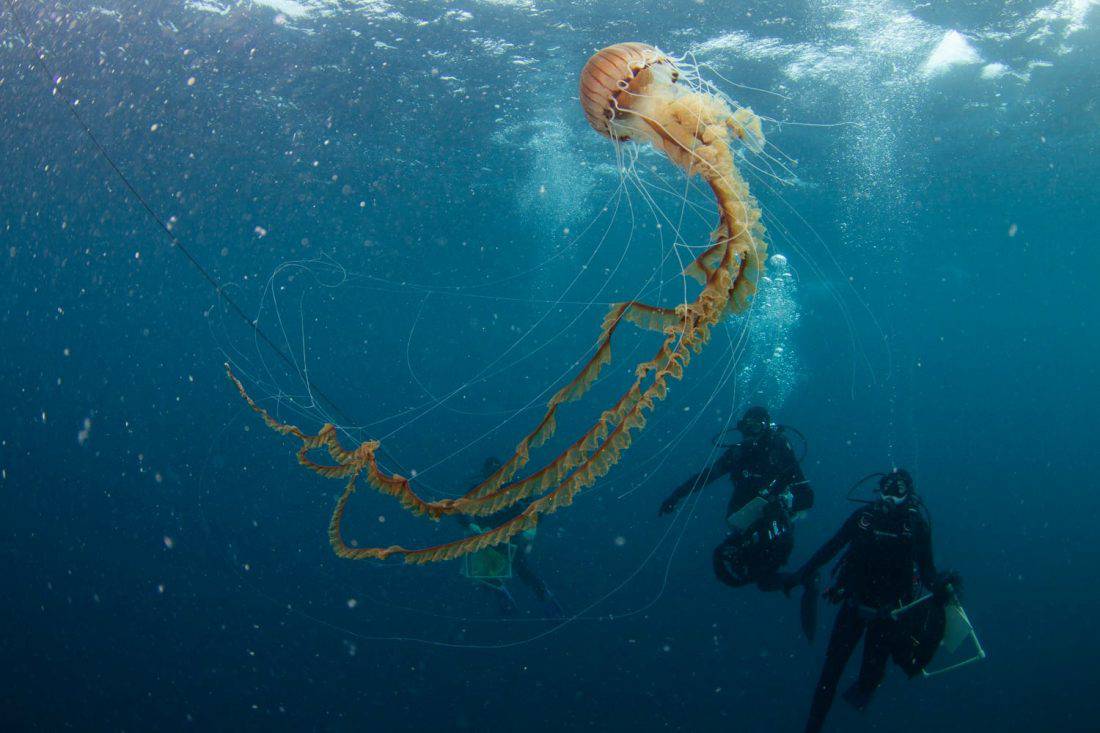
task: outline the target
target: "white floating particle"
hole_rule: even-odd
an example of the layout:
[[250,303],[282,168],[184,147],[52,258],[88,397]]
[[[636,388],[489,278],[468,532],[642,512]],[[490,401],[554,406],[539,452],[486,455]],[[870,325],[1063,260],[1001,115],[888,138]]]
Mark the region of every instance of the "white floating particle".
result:
[[626,541],[625,537],[620,535],[614,538],[614,543],[617,547],[621,547],[625,545]]
[[173,549],[174,545],[174,540],[170,536],[164,535],[163,540],[164,546],[168,549]]
[[349,598],[347,601],[347,607],[350,609],[354,609],[358,604],[358,600],[354,598]]
[[159,128],[159,123],[155,123],[150,126],[150,131],[152,132],[156,132]]
[[1008,230],[1008,237],[1014,237],[1018,231],[1018,227],[1016,223],[1012,223]]
[[187,82],[187,86],[194,86],[196,82],[196,77],[193,76],[188,78]]

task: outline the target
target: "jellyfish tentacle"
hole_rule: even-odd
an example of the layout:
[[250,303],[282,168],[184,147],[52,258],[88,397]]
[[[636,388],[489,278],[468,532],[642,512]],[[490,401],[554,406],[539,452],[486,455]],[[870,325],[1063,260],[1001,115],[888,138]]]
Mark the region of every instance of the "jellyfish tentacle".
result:
[[[534,501],[516,517],[485,532],[427,548],[412,550],[398,546],[383,548],[347,548],[337,552],[343,557],[355,558],[364,557],[383,558],[399,554],[407,563],[425,563],[451,559],[506,541],[519,532],[536,525],[539,516],[552,513],[572,502],[577,493],[592,485],[615,465],[632,442],[632,431],[645,428],[645,411],[652,410],[655,403],[667,395],[667,378],[682,379],[682,367],[690,359],[689,350],[700,348],[710,337],[709,327],[720,319],[721,313],[710,309],[699,314],[700,321],[687,335],[671,331],[655,358],[639,366],[637,381],[630,392],[637,392],[641,380],[651,371],[655,371],[653,383],[633,401],[629,411],[623,416],[590,457],[574,468],[568,477],[546,495]],[[330,524],[330,540],[333,536],[331,527],[338,529],[348,493],[344,494]],[[711,284],[716,290],[728,289],[728,280],[717,276]],[[490,505],[490,513],[497,511],[502,507]],[[678,339],[676,347],[670,351],[669,346]],[[543,471],[560,464],[556,461]]]
[[[745,107],[732,112],[724,98],[708,93],[703,83],[674,87],[682,72],[657,48],[632,42],[611,47],[592,56],[581,75],[580,96],[586,117],[595,130],[612,139],[647,142],[666,154],[689,178],[698,175],[708,184],[718,205],[718,224],[706,249],[683,270],[703,286],[694,300],[669,308],[632,301],[614,304],[604,318],[594,351],[573,378],[552,395],[538,424],[517,443],[511,456],[498,470],[458,498],[429,501],[417,495],[407,478],[381,471],[376,460],[378,441],[366,441],[350,451],[340,443],[335,427],[327,423],[315,436],[277,420],[250,398],[227,364],[227,372],[250,407],[275,431],[300,440],[297,457],[300,464],[326,478],[347,480],[329,523],[329,541],[338,556],[352,559],[402,557],[408,563],[424,563],[454,558],[504,541],[537,524],[539,517],[571,504],[577,494],[607,474],[632,444],[634,432],[645,428],[648,413],[667,395],[670,380],[681,380],[693,353],[699,353],[710,339],[712,327],[728,315],[744,311],[755,290],[766,248],[759,209],[735,163],[730,141],[737,139],[753,150],[764,144],[759,118]],[[376,491],[395,497],[410,512],[436,519],[448,514],[489,515],[529,498],[531,502],[514,518],[478,534],[426,548],[348,546],[343,539],[342,523],[348,504],[362,477]],[[545,444],[556,433],[558,407],[582,399],[611,360],[614,335],[623,322],[665,335],[654,357],[637,365],[632,385],[579,437],[536,472],[515,481],[515,475],[529,463],[531,450]],[[317,450],[326,450],[332,464],[319,462],[310,456]]]
[[[612,339],[620,323],[626,321],[643,328],[660,332],[681,321],[681,317],[674,309],[652,306],[635,301],[613,304],[605,318],[602,331],[595,354],[585,365],[575,378],[557,392],[548,403],[546,412],[534,430],[518,443],[511,458],[499,469],[456,501],[455,506],[466,513],[478,506],[473,500],[490,495],[494,496],[494,509],[479,511],[479,514],[493,513],[539,491],[546,484],[547,472],[543,470],[528,478],[505,487],[513,477],[516,470],[526,464],[530,449],[544,444],[556,432],[556,412],[560,404],[580,400],[598,377],[603,366],[610,363]],[[557,458],[571,465],[577,452],[582,450],[586,439],[593,434],[592,429]],[[607,423],[608,417],[606,413],[594,428]],[[500,497],[513,497],[512,501],[502,504]],[[617,407],[621,407],[629,392],[620,401]]]
[[[377,470],[374,454],[380,445],[379,441],[365,441],[353,450],[346,449],[340,442],[334,425],[326,423],[317,434],[309,434],[294,425],[276,420],[268,411],[253,400],[227,362],[224,366],[228,376],[250,408],[260,416],[268,427],[280,434],[294,436],[302,442],[296,454],[299,464],[325,478],[335,479],[349,477],[353,480],[363,471],[367,471],[368,480],[374,488],[383,493],[394,497],[412,513],[437,519],[444,513],[451,500],[432,502],[425,501],[413,491],[407,479],[396,474],[388,476]],[[321,449],[326,450],[335,464],[320,464],[310,458],[308,454]]]
[[[626,393],[615,408],[606,411],[596,425],[545,469],[500,491],[503,481],[489,489],[490,482],[484,482],[460,498],[428,501],[416,494],[406,478],[396,475],[387,475],[378,469],[374,454],[379,445],[378,441],[367,441],[354,450],[345,449],[339,441],[335,426],[326,423],[316,435],[307,434],[296,426],[278,421],[252,399],[227,363],[227,374],[252,410],[259,414],[270,428],[283,435],[291,435],[302,441],[296,456],[301,465],[326,478],[336,479],[356,476],[365,470],[368,483],[382,493],[395,497],[406,508],[416,514],[437,518],[443,515],[463,513],[477,516],[494,513],[557,483],[554,478],[581,462],[603,436],[630,407],[631,390]],[[579,400],[597,377],[602,366],[609,362],[611,337],[618,325],[624,318],[637,305],[653,316],[667,316],[668,310],[627,302],[614,305],[608,315],[597,351],[577,377],[559,391],[549,402],[547,413],[536,428],[518,445],[510,462],[521,465],[525,463],[530,447],[541,445],[554,433],[556,408],[564,402]],[[308,456],[317,449],[325,449],[336,464],[331,465],[319,464]]]
[[[644,410],[651,410],[655,402],[668,394],[663,381],[669,376],[679,379],[682,374],[678,367],[686,339],[680,338],[681,345],[669,353],[668,346],[678,335],[674,333],[668,335],[657,357],[646,363],[657,370],[652,385],[634,400],[629,410],[594,451],[593,455],[575,468],[567,479],[558,483],[557,488],[536,500],[514,518],[484,532],[439,545],[420,549],[410,549],[399,546],[380,548],[360,548],[347,546],[342,539],[341,524],[348,500],[355,490],[355,475],[350,478],[330,520],[329,539],[337,555],[350,559],[383,559],[399,554],[407,563],[424,563],[451,559],[506,541],[520,532],[536,526],[539,516],[551,513],[572,503],[574,496],[606,474],[631,444],[631,431],[641,429],[645,426]],[[656,366],[663,357],[664,366]],[[640,374],[638,380],[644,379],[644,374]],[[500,510],[492,507],[490,513]]]

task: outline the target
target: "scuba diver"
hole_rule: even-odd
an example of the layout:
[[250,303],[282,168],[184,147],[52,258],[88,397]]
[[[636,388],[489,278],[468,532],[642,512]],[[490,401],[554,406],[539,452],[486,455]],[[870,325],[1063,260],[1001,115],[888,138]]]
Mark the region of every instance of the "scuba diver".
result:
[[727,585],[737,588],[754,581],[761,590],[779,590],[784,578],[777,572],[786,562],[793,548],[793,519],[813,505],[813,492],[784,433],[788,429],[774,425],[766,408],[754,406],[747,409],[736,426],[743,436],[741,442],[731,445],[710,467],[686,480],[660,506],[659,515],[672,513],[680,500],[728,474],[733,484],[733,492],[727,507],[727,520],[733,531],[714,551],[713,562],[716,576]]
[[[463,574],[495,592],[501,613],[507,616],[516,615],[519,606],[507,585],[507,580],[515,576],[528,586],[543,606],[546,617],[561,618],[566,614],[545,582],[532,567],[531,558],[537,531],[533,528],[524,531],[503,545],[486,548],[467,557],[464,563]],[[499,526],[519,515],[528,505],[530,501],[521,501],[510,507],[483,518],[479,517],[481,523],[490,527]],[[486,529],[469,516],[455,515],[459,522],[470,532],[479,534]],[[484,463],[482,473],[484,478],[498,470],[502,465],[499,459],[490,456]]]
[[[842,696],[859,711],[867,708],[873,693],[884,678],[890,656],[911,676],[918,674],[930,660],[943,635],[943,606],[960,581],[956,573],[938,574],[933,560],[930,517],[916,494],[912,476],[902,468],[886,474],[873,474],[855,485],[879,475],[878,498],[855,511],[840,528],[797,572],[789,575],[783,583],[787,591],[800,584],[806,586],[803,608],[803,625],[812,628],[815,622],[806,615],[814,615],[817,607],[804,601],[816,598],[816,579],[819,569],[831,561],[846,546],[847,550],[833,571],[834,581],[823,597],[840,605],[805,729],[806,733],[820,732],[833,701],[840,676],[861,637],[865,636],[863,657],[858,679]],[[923,587],[932,591],[931,597],[918,598]],[[939,608],[939,625],[932,612]],[[934,598],[939,603],[924,603]]]

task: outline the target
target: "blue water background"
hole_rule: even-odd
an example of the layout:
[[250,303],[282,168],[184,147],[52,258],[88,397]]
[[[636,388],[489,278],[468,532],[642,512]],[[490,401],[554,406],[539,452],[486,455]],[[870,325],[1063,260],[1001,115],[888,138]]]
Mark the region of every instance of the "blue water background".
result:
[[[852,510],[842,494],[861,475],[895,465],[911,467],[935,521],[936,559],[965,575],[967,605],[991,659],[936,681],[908,682],[894,669],[865,717],[836,705],[832,730],[1097,730],[1097,414],[1100,398],[1096,361],[1100,10],[1084,6],[1082,27],[1043,18],[1043,3],[698,4],[681,0],[640,11],[631,3],[351,3],[297,14],[259,4],[15,3],[14,8],[62,82],[54,95],[6,6],[0,17],[0,492],[0,556],[5,590],[0,608],[0,713],[6,730],[318,729],[323,730],[799,730],[825,648],[799,638],[796,605],[780,595],[720,587],[710,572],[710,549],[722,539],[726,486],[716,484],[674,519],[655,516],[661,498],[711,457],[710,438],[737,408],[778,397],[722,378],[741,326],[724,329],[675,386],[618,468],[542,526],[534,561],[576,622],[500,619],[491,598],[460,577],[455,564],[412,568],[353,563],[332,556],[324,531],[339,486],[298,468],[291,443],[262,428],[224,377],[222,362],[234,359],[258,398],[304,391],[148,218],[65,108],[68,98],[136,188],[210,274],[298,360],[364,438],[385,435],[390,468],[421,471],[427,491],[457,491],[533,424],[545,393],[590,346],[608,302],[634,296],[656,271],[645,298],[675,304],[680,293],[666,228],[657,230],[638,190],[619,200],[613,146],[586,127],[575,97],[576,74],[594,48],[636,38],[679,53],[737,31],[749,40],[777,39],[779,51],[733,42],[698,50],[725,78],[782,95],[718,84],[740,102],[780,121],[852,125],[765,125],[767,136],[798,164],[789,186],[758,176],[749,182],[790,238],[772,237],[798,276],[799,322],[783,332],[799,363],[794,386],[775,416],[808,436],[807,470],[819,503],[799,529],[795,561],[805,558]],[[406,519],[392,500],[361,490],[349,510],[348,533],[367,544],[423,544],[460,536],[457,526]],[[628,335],[592,402],[562,418],[565,435],[592,421],[654,342]],[[946,30],[963,32],[983,60],[923,76],[920,68]],[[891,53],[880,18],[913,18],[923,29],[905,52]],[[849,63],[794,72],[817,49]],[[284,402],[279,413],[315,430],[322,410],[297,413]],[[638,164],[681,182],[662,159],[646,153]],[[406,411],[472,382],[435,410]],[[997,61],[1010,73],[984,80],[979,70]],[[708,228],[695,220],[684,231],[697,244]],[[520,606],[539,614],[535,600],[518,587]],[[767,327],[769,315],[757,312],[743,327]]]

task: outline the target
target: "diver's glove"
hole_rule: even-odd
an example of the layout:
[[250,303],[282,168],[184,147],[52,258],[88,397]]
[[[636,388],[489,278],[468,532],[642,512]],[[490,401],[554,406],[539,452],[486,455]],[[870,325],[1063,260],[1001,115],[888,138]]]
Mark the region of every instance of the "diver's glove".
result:
[[674,512],[678,503],[678,497],[673,495],[664,500],[659,509],[658,515],[665,515]]
[[939,574],[933,583],[931,589],[934,597],[937,601],[942,603],[955,596],[960,594],[962,586],[962,579],[960,574],[956,571],[944,571]]

